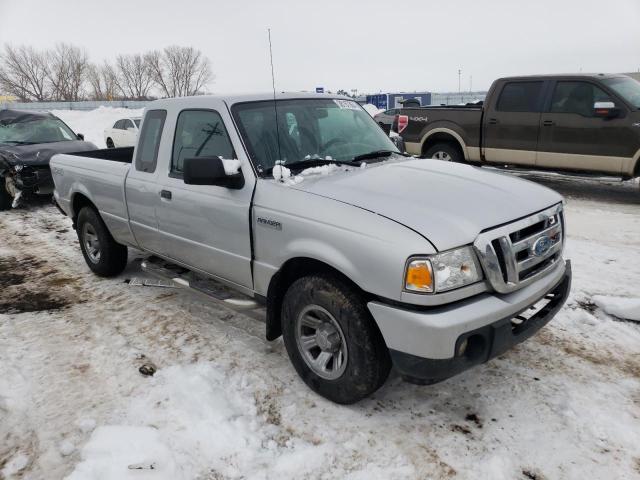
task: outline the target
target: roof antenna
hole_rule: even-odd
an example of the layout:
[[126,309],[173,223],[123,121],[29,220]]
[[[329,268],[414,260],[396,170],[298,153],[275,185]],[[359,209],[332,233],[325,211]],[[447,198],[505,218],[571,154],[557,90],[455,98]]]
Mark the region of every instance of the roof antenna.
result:
[[276,96],[275,81],[273,61],[272,47],[271,36],[271,30],[269,27],[268,30],[269,50],[270,56],[270,60],[272,80],[273,96],[273,101],[275,117],[278,152],[278,159],[275,164],[282,164],[285,162],[282,158],[280,143],[279,129],[278,114],[276,100]]

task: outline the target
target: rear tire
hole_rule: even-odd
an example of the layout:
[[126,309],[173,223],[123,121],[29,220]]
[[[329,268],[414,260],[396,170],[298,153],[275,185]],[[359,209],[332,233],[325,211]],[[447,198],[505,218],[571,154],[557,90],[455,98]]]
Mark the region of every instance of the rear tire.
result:
[[0,211],[12,209],[13,198],[6,189],[5,181],[5,177],[0,177]]
[[432,146],[428,148],[423,157],[427,159],[435,159],[443,161],[447,161],[461,163],[465,161],[464,157],[459,149],[453,145],[449,143],[437,143]]
[[380,388],[387,378],[391,367],[391,359],[383,338],[359,293],[348,283],[336,276],[327,274],[318,274],[297,279],[289,288],[284,298],[282,310],[282,327],[285,346],[292,364],[301,378],[313,391],[334,402],[341,404],[352,404],[368,396]]
[[82,252],[86,262],[90,269],[99,276],[106,277],[112,277],[121,273],[126,266],[128,253],[127,247],[116,242],[111,235],[103,221],[96,210],[93,207],[87,206],[81,209],[78,215],[76,228]]
[[111,138],[107,138],[106,143],[107,148],[110,149],[115,148],[115,146],[113,140]]

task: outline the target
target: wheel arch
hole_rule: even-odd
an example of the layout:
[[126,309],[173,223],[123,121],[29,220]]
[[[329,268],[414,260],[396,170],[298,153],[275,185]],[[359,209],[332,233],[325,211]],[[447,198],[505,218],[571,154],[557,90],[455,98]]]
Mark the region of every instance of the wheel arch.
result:
[[92,207],[98,211],[98,210],[95,204],[88,195],[83,192],[78,191],[71,196],[71,200],[70,204],[71,208],[71,218],[73,222],[74,229],[78,214],[83,207],[88,206]]
[[282,303],[285,295],[288,289],[297,279],[314,274],[326,274],[335,276],[354,288],[361,296],[365,300],[372,295],[365,292],[345,274],[335,267],[323,261],[314,258],[298,256],[287,260],[277,272],[271,278],[267,291],[266,306],[267,304],[266,329],[266,336],[267,340],[274,340],[282,335],[281,318]]
[[468,161],[469,157],[466,143],[460,135],[452,129],[444,127],[438,127],[431,130],[422,138],[420,152],[423,156],[425,152],[434,145],[438,143],[449,143],[459,150],[465,160]]

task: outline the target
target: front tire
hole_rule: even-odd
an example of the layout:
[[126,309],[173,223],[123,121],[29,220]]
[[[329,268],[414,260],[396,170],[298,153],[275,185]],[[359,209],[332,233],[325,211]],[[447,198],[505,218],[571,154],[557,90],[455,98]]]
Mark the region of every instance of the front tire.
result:
[[81,209],[78,215],[76,228],[82,252],[86,262],[90,269],[99,276],[106,277],[112,277],[121,273],[126,266],[128,253],[127,247],[116,242],[111,235],[103,221],[96,210],[93,207],[87,206]]
[[112,149],[116,147],[115,146],[113,140],[111,138],[107,138],[106,143],[106,145],[108,149]]
[[334,402],[341,404],[352,404],[374,393],[387,379],[391,366],[390,356],[381,334],[358,292],[348,283],[334,275],[314,275],[298,279],[289,288],[284,298],[282,310],[282,327],[285,346],[292,364],[301,378],[313,391]]
[[437,143],[430,147],[424,154],[423,158],[430,159],[435,159],[443,161],[457,162],[459,163],[464,162],[464,157],[459,149],[453,145],[449,143]]

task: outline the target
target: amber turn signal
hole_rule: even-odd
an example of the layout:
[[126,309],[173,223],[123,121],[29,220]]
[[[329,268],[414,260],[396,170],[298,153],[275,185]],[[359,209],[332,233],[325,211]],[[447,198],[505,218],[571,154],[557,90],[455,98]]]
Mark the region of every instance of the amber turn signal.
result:
[[405,281],[405,289],[408,291],[423,292],[433,292],[433,274],[430,260],[421,259],[419,260],[414,260],[409,263],[406,270]]

